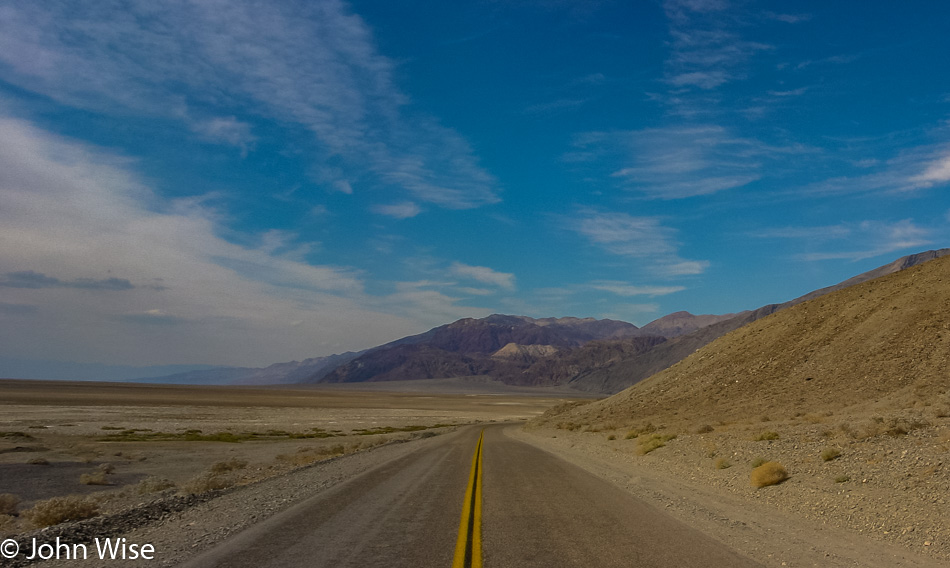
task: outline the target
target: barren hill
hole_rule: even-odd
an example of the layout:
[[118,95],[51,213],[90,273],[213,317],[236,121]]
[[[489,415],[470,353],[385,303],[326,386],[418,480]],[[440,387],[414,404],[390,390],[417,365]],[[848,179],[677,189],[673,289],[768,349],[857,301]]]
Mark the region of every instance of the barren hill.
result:
[[[718,338],[741,327],[779,311],[815,298],[915,266],[928,261],[950,255],[950,249],[945,248],[906,256],[867,272],[863,273],[837,284],[814,291],[784,303],[766,305],[754,310],[742,312],[730,318],[700,328],[690,333],[676,337],[649,351],[629,357],[615,364],[576,378],[569,384],[573,388],[589,392],[616,393],[673,365]],[[642,333],[649,333],[650,323],[640,329]]]
[[830,412],[880,410],[890,412],[950,403],[950,258],[945,257],[876,279],[830,293],[770,315],[723,336],[672,367],[612,397],[566,413],[574,419],[617,420],[623,422],[651,420],[694,425],[713,421],[747,419],[755,416],[786,417],[807,412]]
[[662,317],[647,324],[641,328],[642,332],[652,335],[656,335],[671,338],[687,334],[716,323],[727,320],[746,313],[736,314],[710,315],[694,315],[685,311],[678,311]]
[[[626,322],[588,318],[559,318],[535,319],[527,317],[495,314],[481,319],[467,318],[375,348],[338,367],[325,376],[314,378],[312,382],[332,383],[446,378],[476,375],[487,375],[514,384],[540,384],[531,376],[523,376],[521,372],[546,354],[550,356],[562,349],[572,349],[597,340],[640,336],[639,328]],[[492,357],[501,350],[503,357]],[[542,378],[541,384],[553,384]],[[505,357],[505,353],[518,355]],[[519,347],[505,347],[512,344]]]

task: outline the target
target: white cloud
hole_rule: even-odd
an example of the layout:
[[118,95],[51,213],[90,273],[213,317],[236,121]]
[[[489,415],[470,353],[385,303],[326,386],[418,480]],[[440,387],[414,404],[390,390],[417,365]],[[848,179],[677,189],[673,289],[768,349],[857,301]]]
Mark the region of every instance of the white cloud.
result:
[[669,277],[700,274],[708,267],[708,262],[682,259],[679,255],[679,244],[676,240],[676,230],[663,224],[659,217],[636,217],[625,213],[584,210],[570,224],[570,228],[587,238],[592,243],[599,246],[611,254],[648,260],[648,269],[655,275]]
[[222,238],[217,214],[200,200],[163,201],[138,179],[129,160],[46,133],[23,121],[0,118],[0,274],[11,286],[3,287],[4,313],[17,312],[18,326],[0,326],[0,355],[126,364],[205,363],[257,365],[372,346],[446,322],[444,318],[475,311],[456,304],[458,299],[434,293],[405,290],[394,296],[368,296],[360,273],[346,267],[310,265],[301,258],[313,248],[296,242],[294,234],[277,231],[264,232],[253,246],[239,245]]
[[772,162],[789,155],[807,153],[810,149],[800,146],[771,146],[758,140],[733,136],[727,129],[714,125],[693,125],[646,129],[637,131],[591,132],[578,136],[575,141],[576,153],[571,155],[574,161],[596,162],[613,165],[612,178],[622,181],[624,188],[642,193],[648,197],[660,199],[681,199],[711,194],[744,186],[762,178],[766,166]]
[[384,205],[377,205],[373,207],[373,211],[379,214],[392,217],[398,219],[404,219],[417,216],[422,210],[417,204],[410,202],[403,202],[403,203]]
[[233,117],[220,117],[191,122],[190,126],[192,130],[206,140],[223,143],[240,148],[245,154],[256,138],[251,132],[251,126],[247,123],[238,120]]
[[807,228],[786,228],[762,232],[757,235],[766,238],[784,238],[800,240],[811,252],[799,253],[796,257],[805,261],[846,260],[856,261],[901,251],[918,252],[922,248],[932,244],[933,230],[916,225],[910,218],[894,222],[868,220],[857,223],[844,223],[838,226]]
[[319,179],[330,189],[350,194],[357,182],[401,190],[416,199],[449,208],[471,208],[498,201],[496,180],[482,168],[467,142],[455,131],[440,125],[436,119],[414,112],[393,78],[394,62],[377,52],[370,28],[340,0],[263,3],[248,0],[223,3],[171,0],[160,3],[134,3],[113,7],[97,4],[14,3],[5,5],[0,20],[0,65],[6,65],[5,80],[70,105],[121,115],[130,113],[178,118],[201,137],[245,148],[253,141],[249,126],[234,117],[206,116],[209,106],[266,118],[310,131],[318,143],[315,169],[327,170]]
[[925,171],[918,175],[911,177],[909,181],[919,187],[929,187],[940,184],[950,182],[950,154],[947,154],[927,164]]
[[668,79],[669,83],[675,86],[695,86],[706,90],[713,89],[729,81],[730,77],[726,72],[718,70],[713,71],[696,71],[678,74]]
[[465,264],[458,262],[453,262],[449,269],[449,273],[460,278],[465,278],[492,285],[509,290],[515,290],[515,275],[511,273],[505,273],[499,272],[487,267],[475,266]]
[[682,286],[637,286],[617,281],[598,281],[590,284],[591,289],[609,292],[621,296],[635,296],[644,295],[653,297],[667,295],[685,290],[686,288]]

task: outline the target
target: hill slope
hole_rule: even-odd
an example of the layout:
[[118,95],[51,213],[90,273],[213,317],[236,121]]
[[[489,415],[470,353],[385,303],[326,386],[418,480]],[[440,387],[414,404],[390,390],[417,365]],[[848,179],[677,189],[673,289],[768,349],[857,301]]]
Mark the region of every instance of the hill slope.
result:
[[[616,393],[667,368],[724,335],[776,312],[815,298],[915,266],[928,261],[950,255],[950,249],[939,249],[906,256],[832,286],[813,291],[800,297],[781,304],[770,304],[751,311],[743,312],[732,318],[717,322],[682,336],[677,337],[642,354],[635,355],[609,367],[603,368],[571,381],[570,386],[579,390],[591,392]],[[648,331],[649,324],[640,330]]]
[[698,424],[713,421],[747,419],[753,416],[785,417],[806,412],[841,412],[845,410],[896,410],[950,403],[950,381],[947,370],[950,360],[950,258],[939,259],[827,294],[775,313],[725,335],[670,368],[610,398],[567,412],[576,420],[661,421]]

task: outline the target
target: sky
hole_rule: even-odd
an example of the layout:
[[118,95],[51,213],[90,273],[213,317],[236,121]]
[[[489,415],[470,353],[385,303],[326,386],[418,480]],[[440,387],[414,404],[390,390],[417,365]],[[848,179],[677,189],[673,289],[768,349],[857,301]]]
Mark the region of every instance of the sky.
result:
[[726,0],[385,2],[364,0],[0,2],[0,358],[119,365],[263,365],[367,348],[462,318],[498,313],[619,319],[640,325],[674,311],[722,314],[782,302],[915,252],[950,246],[950,5],[931,2],[840,1],[791,2]]

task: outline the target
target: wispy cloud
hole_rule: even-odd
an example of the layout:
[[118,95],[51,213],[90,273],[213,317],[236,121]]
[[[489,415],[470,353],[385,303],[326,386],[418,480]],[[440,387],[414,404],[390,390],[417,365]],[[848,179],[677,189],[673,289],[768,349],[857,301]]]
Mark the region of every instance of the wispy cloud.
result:
[[667,295],[685,290],[686,288],[682,286],[636,286],[620,281],[596,281],[589,285],[591,289],[609,292],[616,295],[626,297],[643,295],[653,297]]
[[604,163],[613,168],[611,176],[623,183],[623,187],[640,192],[649,198],[678,199],[710,194],[747,185],[761,178],[765,168],[770,162],[791,154],[804,154],[810,149],[794,145],[784,147],[769,145],[757,140],[735,136],[724,127],[708,124],[647,129],[636,131],[586,133],[576,138],[574,153],[567,156],[568,160]]
[[414,199],[450,208],[469,208],[499,201],[496,180],[482,168],[467,142],[455,131],[439,124],[435,118],[413,111],[409,99],[394,82],[394,63],[377,51],[370,28],[341,1],[263,3],[243,1],[220,3],[173,0],[156,5],[133,3],[111,11],[92,4],[17,3],[6,5],[0,23],[0,64],[8,68],[6,80],[70,105],[118,115],[130,113],[181,119],[201,138],[249,149],[254,138],[246,121],[207,112],[209,107],[278,120],[311,131],[319,146],[313,157],[316,169],[323,169],[322,183],[345,193],[366,185],[408,192]]
[[[22,319],[17,326],[0,326],[1,351],[41,359],[55,346],[61,358],[81,361],[112,360],[125,363],[210,362],[251,365],[311,356],[318,347],[328,353],[368,347],[443,323],[446,315],[478,311],[458,304],[460,299],[426,291],[403,291],[404,304],[394,305],[392,297],[366,294],[362,273],[347,267],[309,264],[302,259],[308,249],[290,233],[269,231],[244,246],[221,238],[220,215],[201,200],[164,201],[136,176],[131,160],[42,131],[24,121],[0,118],[0,255],[5,313],[18,312]],[[159,353],[153,349],[158,339],[163,346]],[[40,306],[41,310],[11,306]]]
[[694,261],[683,259],[679,256],[679,244],[676,238],[677,230],[664,225],[659,217],[639,217],[617,212],[602,212],[594,210],[584,210],[569,224],[572,229],[609,253],[627,257],[649,260],[649,269],[655,274],[663,276],[682,276],[702,273],[709,264],[705,261]]
[[392,217],[398,219],[404,219],[417,216],[422,210],[418,205],[412,202],[403,202],[403,203],[384,205],[377,205],[373,207],[373,211],[379,214]]
[[487,284],[493,285],[508,290],[514,290],[515,286],[515,275],[511,273],[505,273],[496,271],[488,267],[476,266],[469,265],[458,262],[454,262],[449,269],[450,274],[457,277],[470,279]]
[[76,289],[112,291],[129,290],[134,288],[131,282],[125,279],[115,278],[100,279],[81,278],[65,281],[33,271],[24,271],[20,272],[11,272],[0,278],[0,287],[37,289],[46,288],[72,288]]
[[917,225],[911,218],[898,221],[885,221],[869,220],[853,223],[842,223],[837,225],[813,227],[784,227],[753,232],[750,236],[766,239],[784,239],[800,241],[800,248],[812,249],[809,252],[802,252],[795,255],[798,259],[807,261],[844,260],[856,261],[902,251],[913,251],[933,243],[934,230]]
[[[734,22],[730,16],[730,2],[715,0],[667,0],[664,4],[664,9],[670,24],[670,55],[667,61],[666,81],[674,87],[695,87],[705,90],[711,90],[745,75],[743,65],[757,52],[772,49],[769,45],[744,40],[732,30]],[[675,104],[680,99],[674,95],[667,101]]]

